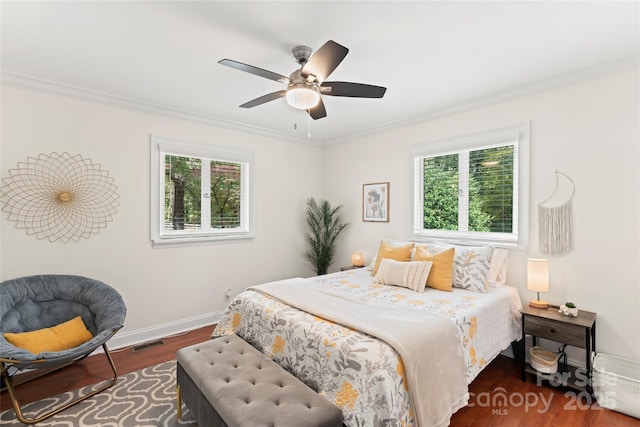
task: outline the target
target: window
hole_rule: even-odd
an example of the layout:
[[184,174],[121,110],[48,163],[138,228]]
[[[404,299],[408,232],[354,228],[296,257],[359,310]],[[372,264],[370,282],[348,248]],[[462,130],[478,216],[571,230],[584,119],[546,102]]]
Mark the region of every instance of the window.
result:
[[252,156],[251,152],[225,151],[193,145],[161,137],[152,136],[151,141],[152,189],[151,208],[152,214],[151,235],[154,245],[207,242],[219,240],[242,239],[251,238],[251,182]]
[[451,241],[525,247],[527,242],[528,210],[528,125],[520,125],[413,147],[411,153],[413,176],[414,211],[413,232],[415,238],[432,238]]

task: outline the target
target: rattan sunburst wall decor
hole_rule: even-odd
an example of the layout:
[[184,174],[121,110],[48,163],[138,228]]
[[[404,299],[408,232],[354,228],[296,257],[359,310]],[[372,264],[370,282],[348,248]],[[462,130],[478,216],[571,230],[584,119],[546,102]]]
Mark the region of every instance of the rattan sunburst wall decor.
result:
[[67,152],[60,154],[54,152],[50,154],[40,154],[37,158],[29,157],[26,162],[19,162],[17,168],[9,170],[9,176],[3,179],[3,185],[0,189],[0,197],[3,203],[3,210],[9,214],[8,219],[16,222],[16,228],[25,229],[28,235],[34,235],[39,239],[47,239],[51,242],[60,241],[64,243],[87,238],[105,228],[117,211],[118,201],[117,187],[107,171],[101,169],[99,165],[78,154],[72,155]]

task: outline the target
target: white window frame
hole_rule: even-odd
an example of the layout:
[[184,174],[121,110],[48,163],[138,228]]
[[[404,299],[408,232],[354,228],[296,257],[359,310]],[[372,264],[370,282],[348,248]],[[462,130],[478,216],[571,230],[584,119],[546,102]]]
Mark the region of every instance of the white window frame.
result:
[[[433,240],[446,241],[452,243],[473,245],[478,244],[525,250],[528,243],[529,206],[529,149],[530,129],[529,122],[497,129],[411,146],[410,151],[410,165],[413,201],[413,218],[411,222],[411,233],[414,240],[420,241]],[[505,145],[515,141],[514,150],[514,233],[456,231],[436,230],[424,230],[424,212],[423,201],[424,195],[423,158],[450,154],[464,150],[471,150]]]
[[[151,135],[151,240],[154,247],[160,247],[234,241],[251,240],[253,236],[253,186],[253,152],[219,148],[172,139],[160,136]],[[212,228],[203,230],[191,231],[184,230],[176,231],[164,231],[164,205],[165,193],[164,158],[165,154],[237,163],[241,163],[241,199],[240,226],[236,228],[216,229]],[[202,188],[201,198],[208,198],[210,188]]]

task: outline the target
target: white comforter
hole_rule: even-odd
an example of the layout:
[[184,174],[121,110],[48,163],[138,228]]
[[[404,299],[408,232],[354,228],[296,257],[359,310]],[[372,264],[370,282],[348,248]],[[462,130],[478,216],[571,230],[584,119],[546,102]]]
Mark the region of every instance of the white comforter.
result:
[[[391,345],[370,335],[300,310],[271,297],[253,290],[247,290],[232,300],[219,321],[212,336],[236,333],[342,409],[348,427],[417,425],[416,411],[405,380],[403,360]],[[358,298],[374,299],[390,313],[398,311],[422,312],[436,314],[448,320],[457,330],[464,354],[466,382],[470,383],[485,366],[514,340],[520,337],[519,298],[516,289],[505,285],[495,288],[484,294],[455,288],[453,292],[443,292],[429,288],[421,293],[398,287],[373,284],[371,275],[365,268],[304,279],[302,283],[321,286],[329,290],[338,290],[348,299]]]
[[251,288],[304,311],[368,334],[383,340],[394,348],[402,358],[405,378],[416,415],[416,427],[437,427],[447,425],[453,412],[467,404],[468,398],[464,359],[458,331],[454,324],[444,317],[425,312],[400,309],[370,298],[347,294],[323,285],[305,282],[300,278],[258,285]]

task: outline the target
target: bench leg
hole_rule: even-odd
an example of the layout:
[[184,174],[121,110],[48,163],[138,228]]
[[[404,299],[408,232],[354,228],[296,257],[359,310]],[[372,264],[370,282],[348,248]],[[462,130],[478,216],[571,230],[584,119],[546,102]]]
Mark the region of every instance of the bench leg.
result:
[[180,386],[179,384],[176,389],[177,413],[177,418],[179,421],[182,417],[182,402]]

